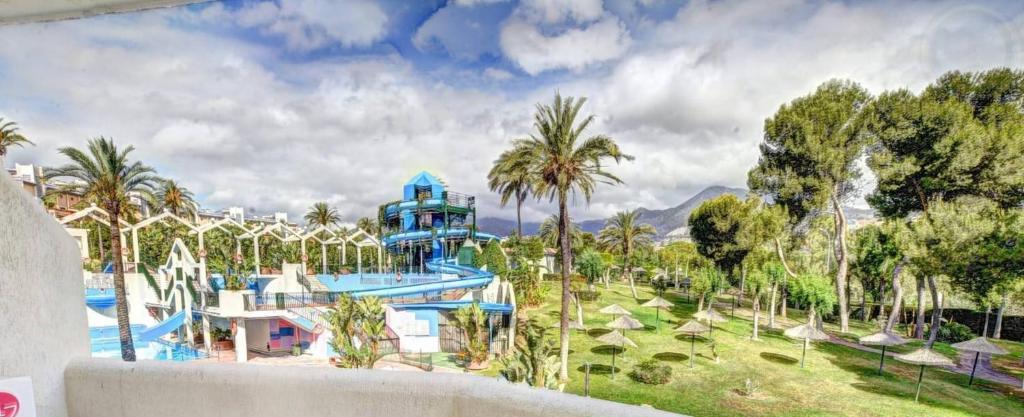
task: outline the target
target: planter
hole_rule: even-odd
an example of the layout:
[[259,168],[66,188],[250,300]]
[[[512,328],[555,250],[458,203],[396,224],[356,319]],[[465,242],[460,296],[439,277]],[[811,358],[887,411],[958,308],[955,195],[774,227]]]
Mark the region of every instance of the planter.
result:
[[301,346],[299,345],[293,345],[291,349],[291,352],[293,356],[297,356],[301,355]]
[[221,340],[215,342],[214,345],[217,350],[225,351],[228,350],[234,350],[234,346],[233,341],[229,340]]
[[472,361],[466,365],[466,369],[475,371],[487,369],[489,366],[489,360],[479,361],[481,362]]

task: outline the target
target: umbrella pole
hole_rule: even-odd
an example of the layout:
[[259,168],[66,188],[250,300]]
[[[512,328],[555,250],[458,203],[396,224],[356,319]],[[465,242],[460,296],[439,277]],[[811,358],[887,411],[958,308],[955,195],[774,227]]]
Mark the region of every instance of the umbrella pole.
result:
[[614,379],[615,375],[615,357],[617,353],[617,349],[613,346],[613,354],[612,361],[611,374],[611,378]]
[[693,367],[694,362],[695,346],[694,348],[695,342],[695,334],[691,334],[691,354],[689,360],[691,370]]
[[882,345],[882,350],[880,363],[879,370],[879,375],[882,375],[883,373],[884,362],[886,349],[886,345]]
[[805,368],[805,360],[807,347],[809,343],[809,339],[805,338],[803,342],[803,346],[801,360],[801,368]]
[[980,354],[980,352],[976,352],[972,369],[970,376],[969,381],[968,387],[972,386]]
[[656,308],[656,330],[660,330],[660,320],[659,316],[660,312],[660,307]]
[[917,388],[915,396],[915,403],[918,402],[919,397],[921,389],[922,382],[925,366],[926,365],[920,365],[920,369],[919,376],[917,384]]

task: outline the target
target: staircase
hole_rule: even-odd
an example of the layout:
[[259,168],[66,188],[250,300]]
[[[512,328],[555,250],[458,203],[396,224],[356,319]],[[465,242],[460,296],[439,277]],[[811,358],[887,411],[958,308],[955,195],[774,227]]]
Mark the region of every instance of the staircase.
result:
[[322,283],[315,277],[311,279],[304,274],[300,270],[297,274],[298,282],[310,293],[326,292],[330,292],[330,289]]

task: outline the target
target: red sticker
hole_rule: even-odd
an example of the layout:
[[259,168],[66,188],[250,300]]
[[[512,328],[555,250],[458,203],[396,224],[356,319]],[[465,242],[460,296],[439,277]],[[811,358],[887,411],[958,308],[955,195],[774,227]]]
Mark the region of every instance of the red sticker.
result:
[[7,392],[0,392],[0,417],[14,417],[17,415],[20,408],[20,404],[18,400],[14,395]]

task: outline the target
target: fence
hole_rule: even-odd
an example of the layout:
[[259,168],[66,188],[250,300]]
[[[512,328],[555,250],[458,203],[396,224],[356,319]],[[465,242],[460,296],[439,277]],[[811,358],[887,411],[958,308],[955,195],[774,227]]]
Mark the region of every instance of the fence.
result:
[[[511,318],[509,314],[492,314],[488,316],[488,325],[487,342],[490,353],[500,356],[504,355],[509,352],[510,346],[507,330],[509,326]],[[439,342],[441,352],[450,353],[462,353],[465,349],[465,337],[464,333],[460,327],[454,324],[438,324],[438,330]]]

